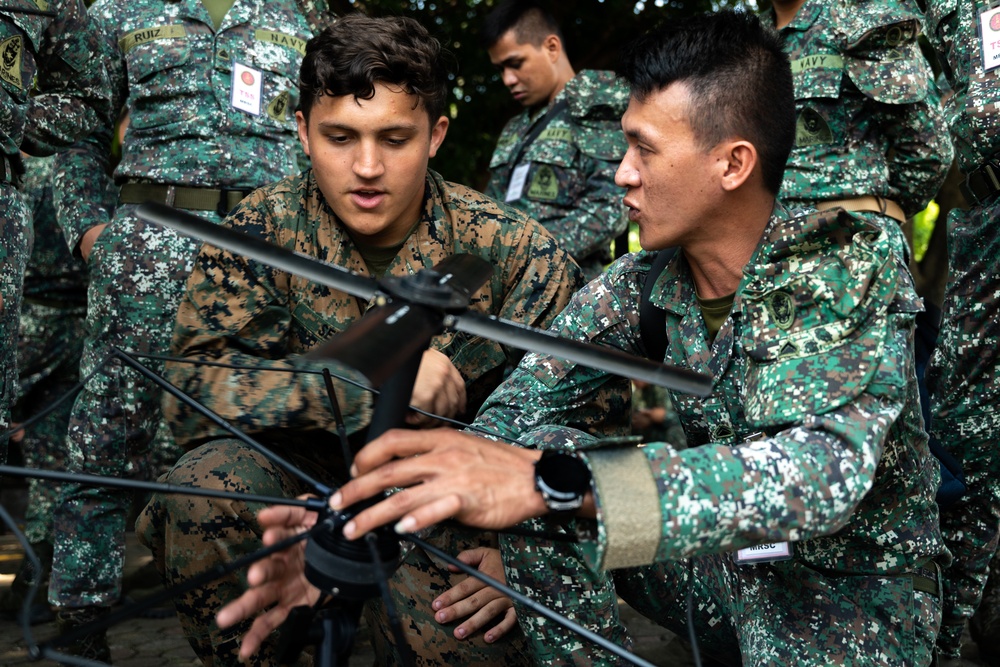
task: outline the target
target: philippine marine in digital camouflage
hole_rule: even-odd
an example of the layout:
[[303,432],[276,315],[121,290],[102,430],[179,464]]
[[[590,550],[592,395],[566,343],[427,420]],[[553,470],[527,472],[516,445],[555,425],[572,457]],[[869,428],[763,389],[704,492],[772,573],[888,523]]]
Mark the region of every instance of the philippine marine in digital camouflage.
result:
[[1000,412],[996,408],[1000,395],[1000,305],[997,298],[1000,286],[1000,120],[996,112],[1000,99],[1000,8],[985,0],[931,0],[926,3],[927,36],[939,52],[946,77],[954,92],[945,103],[969,209],[953,208],[948,218],[949,277],[946,289],[941,336],[927,375],[932,402],[931,432],[961,463],[968,491],[957,503],[941,510],[942,533],[955,561],[944,572],[944,620],[937,646],[945,664],[958,664],[965,622],[976,612],[977,621],[970,627],[984,657],[996,665],[1000,659],[1000,603],[995,589],[977,613],[991,558],[994,563],[1000,524],[1000,457],[997,452],[997,439],[1000,435]]
[[[529,354],[486,403],[475,424],[538,447],[529,449],[484,440],[469,433],[392,431],[367,445],[355,460],[359,474],[330,499],[333,508],[347,507],[390,486],[404,489],[356,516],[343,533],[353,539],[386,522],[408,533],[447,518],[494,530],[563,509],[535,526],[582,535],[580,544],[511,537],[502,543],[508,582],[550,608],[573,610],[574,619],[624,644],[628,637],[617,620],[617,593],[639,611],[685,637],[689,612],[700,648],[728,664],[930,665],[941,616],[936,563],[945,556],[934,498],[938,474],[920,418],[912,350],[914,312],[886,229],[842,210],[793,217],[775,200],[794,135],[793,85],[788,61],[776,36],[752,16],[728,11],[672,23],[638,40],[624,53],[622,73],[631,85],[632,98],[622,122],[630,147],[616,175],[645,249],[680,248],[656,283],[652,299],[666,310],[670,336],[667,361],[714,377],[714,389],[706,399],[672,392],[689,448],[654,442],[640,448],[603,446],[595,436],[611,434],[627,407],[627,380],[544,356]],[[563,335],[643,355],[636,313],[650,254],[627,255],[577,294],[552,328]],[[617,664],[620,660],[526,610],[517,614],[539,664]],[[219,616],[227,624],[266,604],[291,605],[301,578],[301,561],[283,556],[248,573],[258,587]],[[269,542],[296,531],[306,512],[274,509],[266,515]],[[702,300],[732,299],[731,313],[715,327],[702,315]],[[582,474],[576,484],[556,471],[570,467]],[[561,504],[542,490],[554,487],[564,492]]]
[[[581,282],[578,268],[544,228],[521,213],[464,186],[445,181],[427,166],[447,133],[447,68],[440,44],[414,19],[346,16],[309,42],[300,77],[302,104],[296,115],[301,141],[313,168],[251,194],[225,223],[251,235],[367,276],[404,276],[432,266],[450,255],[468,253],[494,266],[492,278],[470,298],[473,310],[534,326],[548,326]],[[179,311],[173,344],[175,353],[191,360],[284,370],[319,370],[324,363],[301,356],[362,317],[374,304],[207,245],[200,252]],[[199,367],[172,361],[167,370],[170,381],[230,421],[321,480],[340,483],[349,478],[322,375],[221,367]],[[262,505],[155,494],[136,527],[172,583],[260,548],[262,529],[254,518]],[[166,476],[166,482],[293,498],[309,490],[301,481],[223,431],[172,397],[164,404],[176,434],[190,450]],[[415,548],[389,581],[408,641],[419,664],[520,665],[528,661],[522,642],[485,643],[478,637],[464,643],[435,620],[434,599],[453,584],[446,567]],[[451,332],[436,336],[421,363],[410,404],[439,414],[468,420],[523,353],[468,334]],[[237,665],[242,637],[250,623],[222,630],[213,621],[218,608],[242,595],[246,582],[235,574],[184,596],[177,604],[189,634],[211,647],[214,665]],[[336,396],[349,434],[362,445],[371,416],[370,393],[335,378]],[[395,646],[382,608],[370,603],[366,613],[379,664],[405,664],[401,647]],[[440,530],[429,538],[452,553],[496,541],[477,532]],[[262,664],[276,664],[273,636],[257,659]],[[413,413],[408,422],[420,427],[424,420]]]
[[[32,235],[31,217],[17,189],[23,170],[19,150],[35,155],[47,155],[68,145],[110,114],[106,73],[99,43],[81,0],[54,0],[44,3],[46,10],[30,0],[9,0],[0,9],[0,173],[0,324],[0,431],[6,431],[10,424],[10,409],[18,394],[16,358],[23,275],[30,251]],[[7,446],[4,440],[0,445],[0,461],[5,461]]]
[[[72,150],[60,156],[55,198],[69,248],[87,260],[90,274],[87,331],[80,376],[86,376],[104,360],[112,345],[141,355],[167,353],[178,301],[200,243],[141,221],[133,215],[136,203],[155,199],[218,221],[247,193],[299,170],[299,155],[293,110],[297,102],[297,75],[306,41],[331,17],[322,0],[179,0],[100,0],[90,9],[99,27],[102,47],[111,54],[107,62],[114,111],[126,110],[129,120],[114,178],[121,184],[120,204],[113,213],[102,204],[114,125],[110,118]],[[64,631],[105,613],[121,596],[125,525],[133,495],[122,491],[66,485],[55,518],[55,550],[49,597]],[[70,471],[146,480],[152,474],[150,445],[161,420],[159,389],[116,361],[89,381],[74,404],[69,427]],[[101,631],[72,648],[79,654],[106,659],[109,648]],[[146,360],[154,371],[162,370],[162,363]]]
[[626,148],[619,121],[627,103],[627,89],[615,80],[613,72],[588,70],[575,73],[564,49],[563,35],[553,17],[535,2],[515,0],[500,3],[486,18],[482,31],[492,63],[500,69],[501,79],[525,110],[510,120],[504,128],[490,162],[491,175],[485,193],[519,208],[544,225],[579,264],[588,280],[599,274],[611,260],[610,243],[628,226],[618,189],[614,184],[614,171]]

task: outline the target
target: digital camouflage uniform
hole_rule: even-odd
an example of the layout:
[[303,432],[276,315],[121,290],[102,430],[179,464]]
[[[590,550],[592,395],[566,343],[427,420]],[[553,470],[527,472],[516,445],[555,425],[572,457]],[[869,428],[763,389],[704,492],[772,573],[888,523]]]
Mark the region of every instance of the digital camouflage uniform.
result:
[[[1000,434],[1000,414],[995,407],[1000,396],[1000,367],[996,361],[1000,344],[1000,314],[997,307],[1000,288],[1000,235],[996,232],[1000,215],[1000,197],[983,203],[970,202],[969,210],[953,209],[948,217],[949,275],[945,296],[941,337],[927,374],[932,400],[931,433],[961,462],[968,491],[962,499],[942,512],[942,533],[955,559],[945,574],[944,626],[937,645],[944,656],[958,656],[964,623],[978,606],[990,559],[996,550],[1000,510],[1000,459],[997,455],[997,439]],[[1000,97],[1000,69],[984,70],[979,32],[980,15],[991,3],[968,0],[947,0],[927,2],[926,34],[938,50],[954,94],[944,103],[961,171],[966,175],[1000,152],[1000,120],[996,112]],[[1000,33],[990,27],[993,42]]]
[[[506,202],[519,208],[544,225],[581,267],[587,280],[599,274],[611,260],[610,244],[628,225],[622,202],[623,192],[614,184],[614,175],[627,147],[619,122],[628,104],[629,91],[611,72],[583,70],[570,80],[549,106],[529,109],[511,119],[504,128],[490,162],[491,175],[485,193],[500,201],[505,201],[512,175],[518,164],[531,163],[519,198]],[[567,105],[551,118],[530,146],[523,148],[523,143],[550,107],[566,99]]]
[[[94,34],[82,2],[78,0],[55,0],[47,1],[9,0],[0,9],[0,189],[0,336],[0,432],[6,431],[10,422],[10,410],[18,392],[16,361],[22,282],[31,244],[31,215],[16,189],[20,148],[37,155],[46,155],[73,142],[76,135],[95,125],[108,111],[108,98],[105,91],[106,74]],[[17,12],[17,8],[36,10],[43,8],[56,14],[52,17]],[[5,439],[0,444],[0,461],[5,461],[7,446]]]
[[[695,623],[700,649],[732,664],[803,665],[928,665],[940,616],[938,597],[915,589],[935,587],[935,560],[945,558],[934,497],[939,475],[921,424],[911,349],[916,303],[900,290],[900,276],[885,231],[853,214],[828,212],[791,219],[778,207],[745,271],[730,314],[711,346],[682,251],[657,279],[652,302],[665,310],[669,339],[666,362],[713,376],[715,389],[707,399],[670,392],[687,438],[687,450],[652,442],[641,448],[595,448],[594,437],[621,433],[619,421],[608,423],[627,401],[624,379],[551,358],[529,355],[485,405],[475,425],[543,447],[573,447],[583,450],[593,474],[598,522],[575,521],[584,538],[576,545],[513,537],[502,539],[508,583],[617,641],[626,643],[608,573],[586,569],[582,561],[613,572],[618,594],[643,614],[685,636],[685,596],[693,586]],[[620,258],[603,276],[580,291],[552,328],[560,334],[645,356],[638,323],[638,303],[651,255],[641,253]],[[523,609],[518,616],[542,664],[613,664],[615,659]],[[794,558],[776,563],[738,566],[731,552],[754,544],[792,540]]]
[[[307,40],[318,30],[320,14],[312,2],[293,0],[236,0],[216,30],[201,0],[100,0],[92,7],[108,49],[114,53],[108,64],[114,109],[128,108],[129,122],[115,179],[125,188],[136,182],[212,189],[234,188],[248,192],[297,171],[298,142],[293,110],[297,103],[297,76]],[[121,204],[112,216],[100,202],[113,128],[110,122],[62,157],[56,197],[69,248],[76,249],[85,231],[96,224],[111,222],[94,244],[89,260],[88,326],[80,374],[84,376],[104,361],[111,345],[143,355],[167,353],[177,306],[199,242],[137,219],[134,204]],[[94,474],[147,479],[151,465],[149,444],[160,421],[160,391],[116,360],[87,384],[73,407],[69,430],[70,470]],[[131,493],[67,485],[56,518],[56,551],[48,599],[59,608],[112,606],[120,597],[125,524]],[[236,62],[254,69],[262,79],[260,115],[237,109],[230,104]],[[222,219],[217,211],[199,211],[212,220]],[[154,371],[162,370],[162,364],[147,362]]]
[[[66,395],[77,384],[86,310],[87,276],[85,264],[69,252],[56,218],[52,200],[52,158],[27,158],[21,189],[33,221],[34,243],[25,274],[18,351],[20,395],[13,411],[14,419],[22,422]],[[67,423],[73,402],[70,398],[26,431],[20,444],[27,467],[55,470],[64,470]],[[58,486],[49,481],[31,479],[29,483],[29,498],[26,514],[25,534],[32,544],[52,542],[52,515],[58,496]]]
[[[825,200],[841,200],[870,195],[897,202],[908,218],[923,209],[936,194],[946,176],[953,154],[933,75],[916,41],[920,31],[919,16],[902,2],[890,0],[807,0],[789,24],[779,31],[792,67],[797,120],[794,145],[788,160],[779,197],[793,206],[814,205]],[[909,258],[905,237],[894,218],[867,211],[861,215],[889,226],[892,241],[901,258]],[[774,26],[773,9],[764,16]]]
[[[241,366],[266,365],[282,369],[317,368],[319,364],[295,358],[357,321],[372,304],[208,246],[201,251],[179,312],[173,347],[180,356]],[[578,268],[542,227],[521,213],[429,172],[421,219],[386,272],[401,276],[430,267],[452,254],[470,253],[497,267],[492,279],[471,298],[472,309],[533,326],[548,326],[581,283]],[[347,476],[323,376],[168,363],[169,379],[229,422],[262,440],[324,481],[342,483]],[[136,526],[158,559],[164,560],[168,579],[175,582],[261,547],[256,504],[172,496],[155,496]],[[363,258],[322,197],[311,170],[256,192],[244,201],[228,222],[249,234],[364,275],[370,275]],[[520,664],[525,651],[513,641],[490,647],[478,637],[463,643],[433,620],[432,600],[452,585],[444,565],[416,549],[392,579],[394,596],[419,664]],[[313,490],[232,439],[210,442],[185,455],[165,478],[167,482],[290,497]],[[177,605],[189,636],[195,636],[199,654],[214,653],[215,664],[236,664],[237,638],[247,631],[247,624],[222,632],[212,622],[217,608],[246,589],[242,572],[184,597]],[[432,346],[448,355],[467,382],[469,417],[522,353],[462,332],[435,336]],[[189,407],[168,396],[164,407],[178,437],[190,445],[228,435]],[[360,436],[371,415],[371,395],[339,381],[334,382],[348,432]],[[455,551],[480,544],[476,534],[439,531],[435,536],[442,548]],[[391,648],[375,642],[379,664],[402,664]],[[382,616],[370,610],[368,617],[377,637],[385,633]],[[255,659],[269,665],[273,650],[269,646]]]

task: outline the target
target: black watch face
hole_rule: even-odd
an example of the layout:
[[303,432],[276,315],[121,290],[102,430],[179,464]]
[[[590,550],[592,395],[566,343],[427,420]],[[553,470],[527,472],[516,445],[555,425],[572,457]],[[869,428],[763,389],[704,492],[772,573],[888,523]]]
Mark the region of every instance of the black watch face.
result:
[[577,457],[568,453],[546,451],[536,464],[536,477],[549,489],[561,495],[582,497],[590,489],[591,475],[585,463]]

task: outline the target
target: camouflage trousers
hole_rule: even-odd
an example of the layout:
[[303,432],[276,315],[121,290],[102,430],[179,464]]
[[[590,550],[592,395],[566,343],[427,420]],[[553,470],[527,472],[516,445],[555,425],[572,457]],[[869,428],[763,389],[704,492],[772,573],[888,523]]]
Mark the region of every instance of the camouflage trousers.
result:
[[[812,666],[847,665],[881,667],[893,665],[909,667],[931,665],[935,636],[940,624],[940,601],[937,596],[914,590],[913,577],[854,574],[827,575],[795,559],[771,564],[737,565],[731,554],[711,555],[606,573],[586,568],[580,545],[504,535],[500,541],[509,585],[620,645],[630,647],[630,640],[618,620],[616,594],[645,616],[685,638],[689,636],[687,627],[688,595],[699,651],[726,665]],[[630,663],[594,646],[553,622],[520,609],[517,616],[540,665],[624,665]],[[531,528],[552,532],[551,522],[537,520]]]
[[[18,348],[20,396],[13,410],[14,420],[22,422],[61,399],[61,403],[50,413],[26,430],[20,444],[26,466],[49,470],[64,470],[66,466],[66,433],[74,397],[63,398],[74,389],[78,381],[86,308],[85,304],[49,305],[26,300],[22,307]],[[29,483],[29,498],[25,520],[25,534],[31,543],[53,542],[53,512],[61,490],[57,482],[31,479]]]
[[[23,278],[33,239],[33,229],[28,211],[19,192],[10,183],[0,182],[0,260],[0,360],[0,433],[6,432],[10,428],[11,409],[18,396],[17,347]],[[7,461],[7,438],[0,438],[0,464]]]
[[[218,567],[260,549],[262,531],[256,519],[261,503],[155,494],[137,523],[137,535],[151,550],[168,586],[214,567]],[[463,641],[455,639],[451,629],[434,622],[431,601],[465,576],[448,572],[446,565],[419,549],[412,549],[389,581],[389,588],[411,650],[418,665],[530,665],[519,633],[488,646],[479,635]],[[304,482],[240,441],[229,439],[210,442],[184,455],[173,469],[160,480],[173,484],[203,487],[282,498],[293,497],[312,491]],[[176,598],[174,602],[187,638],[205,665],[237,667],[239,638],[248,631],[249,622],[221,631],[214,623],[215,612],[224,604],[238,597],[247,587],[244,570],[221,577],[205,587]],[[364,612],[373,637],[378,665],[415,664],[401,658],[393,640],[383,605],[369,601]],[[428,540],[449,553],[496,542],[487,534],[439,529]],[[277,453],[315,478],[329,481],[331,468],[321,452],[307,456],[285,449]],[[276,635],[253,657],[252,665],[278,665]]]
[[997,454],[997,440],[1000,436],[1000,411],[996,410],[1000,395],[1000,257],[1000,199],[995,199],[990,205],[967,210],[953,209],[948,217],[949,270],[939,342],[926,374],[932,406],[931,434],[961,463],[967,488],[966,494],[957,502],[941,510],[942,534],[954,560],[944,573],[944,625],[937,645],[944,656],[959,656],[963,627],[979,605],[990,561],[996,551],[1000,529],[1000,458]]
[[[194,240],[134,218],[132,205],[119,208],[113,221],[97,239],[89,259],[90,277],[85,341],[80,372],[83,377],[102,364],[104,369],[89,379],[72,408],[68,430],[67,469],[72,472],[136,479],[153,478],[156,456],[151,447],[161,422],[160,389],[118,360],[106,361],[111,345],[140,354],[168,354],[178,304],[198,246]],[[120,599],[127,516],[133,503],[133,492],[65,483],[54,519],[54,557],[49,593],[49,602],[60,607],[110,606]],[[162,363],[139,359],[155,372],[162,372]]]

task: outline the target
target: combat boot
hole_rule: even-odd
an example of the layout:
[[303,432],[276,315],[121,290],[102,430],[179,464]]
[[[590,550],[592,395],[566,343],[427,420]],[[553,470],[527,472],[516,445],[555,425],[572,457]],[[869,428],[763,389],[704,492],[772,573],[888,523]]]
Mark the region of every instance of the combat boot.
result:
[[[111,665],[111,654],[107,640],[106,627],[87,634],[68,644],[57,649],[66,654],[106,663]],[[111,612],[110,608],[102,607],[84,607],[80,608],[56,608],[56,628],[60,636],[70,631],[102,618]]]
[[978,647],[981,661],[991,667],[1000,667],[1000,562],[999,558],[995,557],[991,563],[989,575],[979,606],[969,623],[969,632]]

